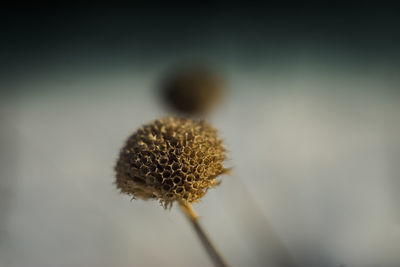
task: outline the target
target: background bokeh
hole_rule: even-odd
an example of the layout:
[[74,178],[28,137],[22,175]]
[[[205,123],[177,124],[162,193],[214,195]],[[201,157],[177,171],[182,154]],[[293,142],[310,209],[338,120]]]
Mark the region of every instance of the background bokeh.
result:
[[299,266],[399,266],[400,228],[400,142],[399,9],[393,6],[380,7],[375,4],[350,5],[342,6],[271,6],[210,4],[202,6],[140,5],[122,9],[99,8],[51,9],[1,9],[0,18],[0,266],[211,266],[210,262],[187,221],[178,209],[164,210],[157,202],[131,201],[129,197],[120,195],[113,184],[115,161],[126,137],[142,124],[168,113],[156,93],[161,76],[178,62],[202,62],[218,69],[227,81],[229,89],[223,102],[209,118],[224,139],[229,152],[227,166],[233,166],[233,175],[222,177],[222,185],[212,190],[195,206],[205,227],[232,266],[279,266],[287,255]]

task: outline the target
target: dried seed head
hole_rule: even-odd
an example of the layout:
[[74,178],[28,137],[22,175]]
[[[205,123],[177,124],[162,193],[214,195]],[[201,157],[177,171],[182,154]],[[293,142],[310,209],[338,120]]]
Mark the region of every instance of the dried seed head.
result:
[[225,158],[225,151],[222,142],[214,128],[205,122],[175,117],[166,117],[155,121],[142,127],[128,139],[121,151],[115,168],[116,172],[116,185],[123,192],[142,199],[158,198],[165,207],[172,205],[174,200],[185,200],[189,202],[196,202],[205,194],[208,189],[220,184],[216,177],[228,171],[222,166]]
[[177,111],[187,114],[203,114],[210,110],[220,99],[223,94],[224,83],[221,77],[214,71],[209,68],[198,66],[190,67],[192,66],[186,66],[176,69],[167,76],[162,85],[162,94],[168,105]]

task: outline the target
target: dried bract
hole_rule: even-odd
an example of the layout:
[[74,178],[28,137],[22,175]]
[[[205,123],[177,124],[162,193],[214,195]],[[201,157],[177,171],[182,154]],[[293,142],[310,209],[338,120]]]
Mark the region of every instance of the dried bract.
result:
[[184,200],[190,202],[196,202],[211,188],[219,184],[217,177],[227,171],[222,164],[225,159],[225,150],[216,130],[206,122],[176,117],[166,117],[155,121],[142,127],[128,139],[121,151],[115,168],[116,172],[116,185],[123,192],[129,194],[135,198],[148,199],[158,199],[165,207],[170,206],[174,200]]

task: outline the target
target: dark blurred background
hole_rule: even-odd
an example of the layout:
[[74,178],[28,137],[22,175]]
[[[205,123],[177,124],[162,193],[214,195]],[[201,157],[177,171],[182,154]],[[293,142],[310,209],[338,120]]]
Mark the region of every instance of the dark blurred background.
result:
[[366,1],[361,4],[323,4],[268,5],[223,3],[181,4],[133,4],[128,8],[1,8],[0,16],[0,266],[211,266],[210,262],[180,210],[164,211],[156,202],[130,201],[128,197],[119,195],[113,184],[113,166],[125,138],[141,125],[157,117],[169,114],[158,99],[157,86],[163,74],[179,62],[200,62],[220,71],[229,86],[225,98],[209,119],[219,130],[229,150],[227,166],[234,166],[232,177],[223,177],[221,186],[210,191],[200,203],[195,205],[207,230],[232,266],[279,266],[275,257],[283,251],[299,266],[398,266],[400,262],[400,199],[399,195],[400,117],[400,19],[398,6]]

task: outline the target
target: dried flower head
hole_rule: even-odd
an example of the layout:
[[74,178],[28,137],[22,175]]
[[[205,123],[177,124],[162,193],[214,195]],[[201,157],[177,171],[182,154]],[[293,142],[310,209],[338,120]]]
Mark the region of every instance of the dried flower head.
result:
[[174,200],[184,200],[190,202],[196,202],[204,195],[208,189],[220,184],[216,177],[228,171],[222,166],[225,158],[225,150],[216,130],[206,122],[176,117],[165,117],[143,126],[137,132],[130,136],[122,149],[115,168],[116,172],[116,185],[123,192],[129,194],[135,198],[148,199],[152,198],[157,199],[166,207],[171,205]]
[[200,114],[208,112],[220,99],[223,94],[224,82],[218,73],[209,68],[200,66],[182,66],[182,67],[174,69],[165,79],[162,85],[162,94],[168,105],[177,111],[187,114]]

